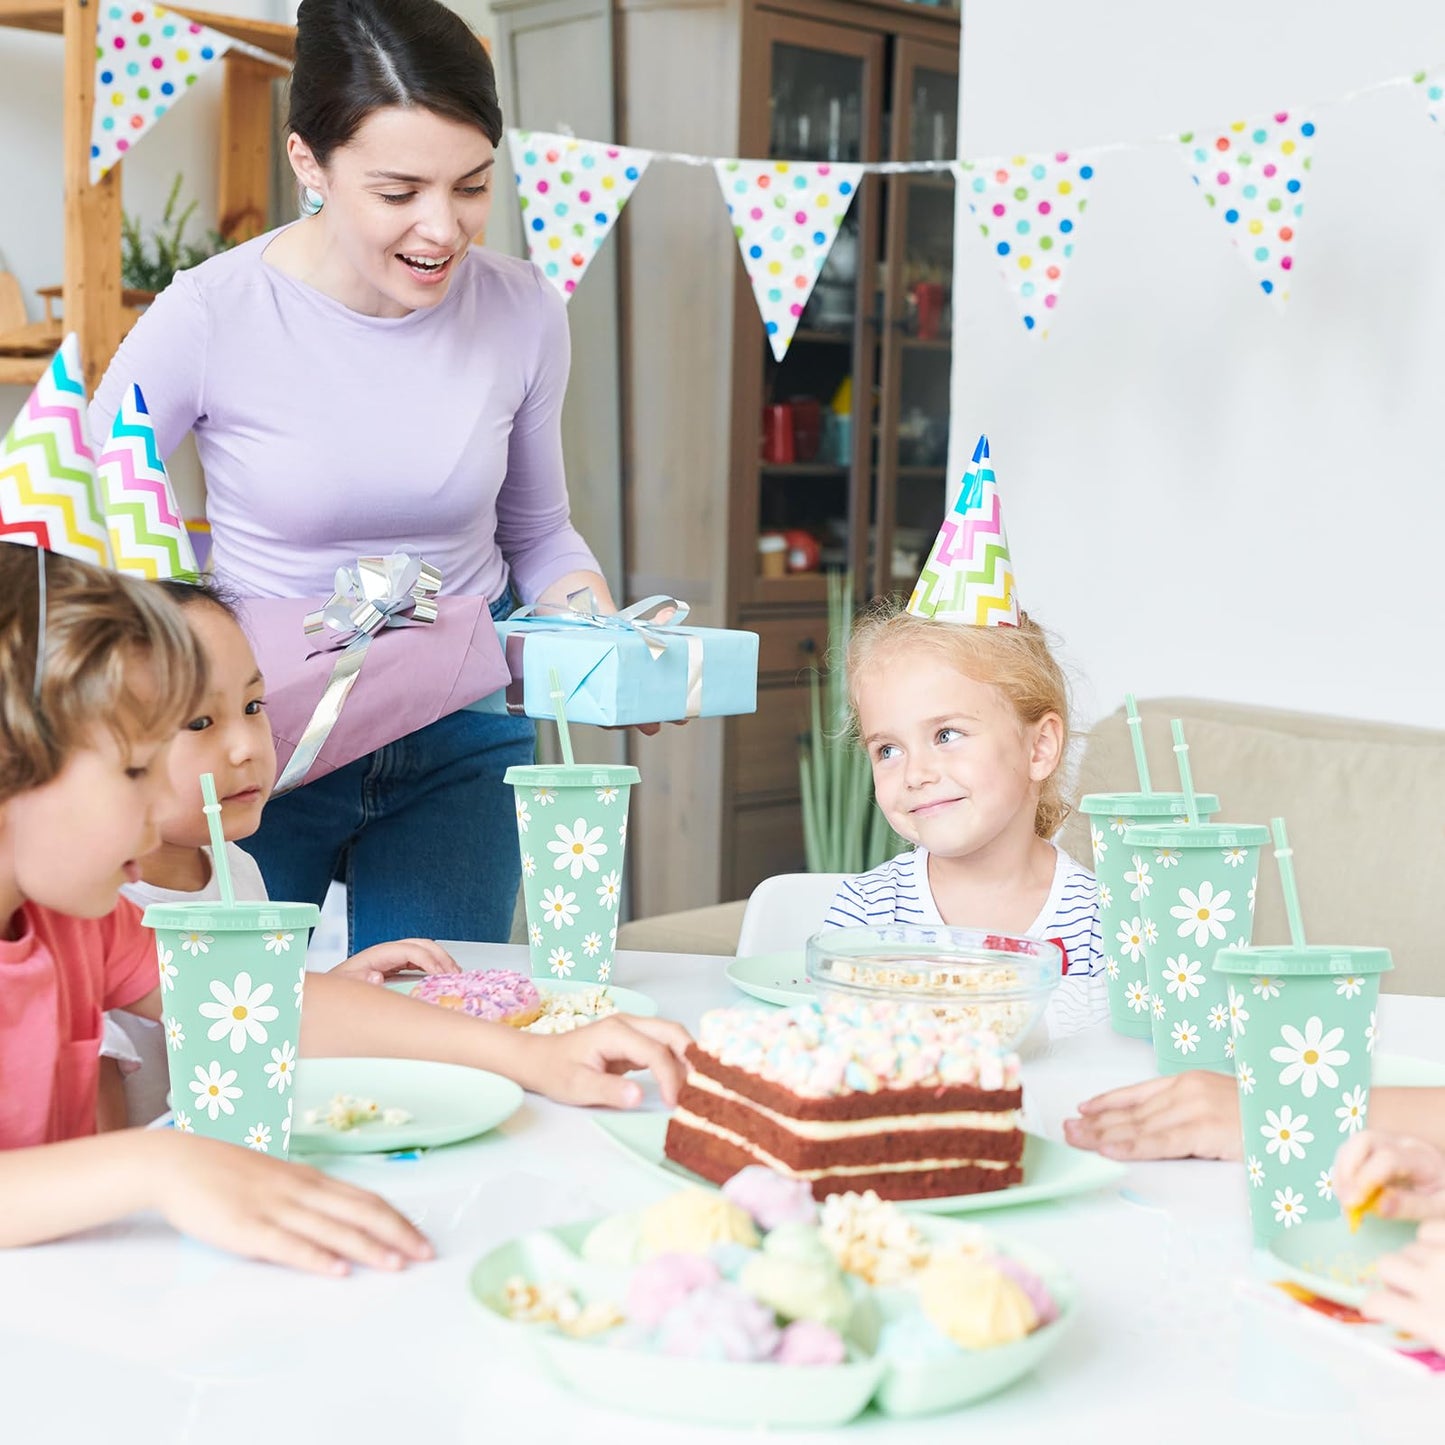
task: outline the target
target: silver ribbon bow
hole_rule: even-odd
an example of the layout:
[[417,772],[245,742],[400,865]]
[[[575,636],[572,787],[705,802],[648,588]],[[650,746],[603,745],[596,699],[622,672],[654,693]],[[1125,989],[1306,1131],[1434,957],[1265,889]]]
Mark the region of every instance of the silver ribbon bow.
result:
[[[687,679],[683,717],[699,717],[702,703],[703,645],[701,638],[672,632],[683,624],[690,613],[690,604],[663,594],[652,595],[615,613],[600,613],[590,587],[568,594],[565,605],[545,604],[519,609],[509,620],[532,619],[544,630],[548,614],[554,614],[561,620],[609,631],[626,631],[642,637],[652,660],[657,661],[673,642],[684,642],[687,652]],[[525,715],[523,658],[528,630],[520,629],[507,634],[506,655],[512,679],[505,690],[508,714]],[[663,612],[671,612],[665,623],[657,620]]]
[[372,640],[385,628],[435,623],[442,575],[438,569],[415,555],[400,551],[385,557],[359,557],[354,568],[337,567],[332,597],[319,609],[304,616],[303,634],[317,643],[317,652],[341,649],[325,688],[292,755],[272,792],[275,797],[301,785],[331,732],[358,676]]

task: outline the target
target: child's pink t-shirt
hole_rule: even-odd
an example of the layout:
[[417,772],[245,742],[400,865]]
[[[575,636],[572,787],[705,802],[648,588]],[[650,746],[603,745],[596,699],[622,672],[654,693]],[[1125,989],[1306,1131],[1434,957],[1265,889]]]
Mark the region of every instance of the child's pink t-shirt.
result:
[[100,1038],[103,1011],[133,1004],[158,986],[155,935],[141,924],[141,910],[123,898],[111,914],[95,920],[74,918],[28,902],[15,915],[19,937],[0,941],[0,1150],[57,1142],[95,1133]]

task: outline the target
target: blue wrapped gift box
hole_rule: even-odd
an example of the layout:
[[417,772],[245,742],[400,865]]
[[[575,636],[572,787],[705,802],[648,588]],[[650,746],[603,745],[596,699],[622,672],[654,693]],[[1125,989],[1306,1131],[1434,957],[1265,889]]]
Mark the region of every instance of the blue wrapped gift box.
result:
[[549,719],[555,717],[550,672],[557,669],[569,723],[616,726],[755,712],[759,640],[757,634],[744,631],[654,624],[635,626],[625,618],[594,618],[527,614],[496,624],[513,681],[507,687],[471,705],[474,710]]

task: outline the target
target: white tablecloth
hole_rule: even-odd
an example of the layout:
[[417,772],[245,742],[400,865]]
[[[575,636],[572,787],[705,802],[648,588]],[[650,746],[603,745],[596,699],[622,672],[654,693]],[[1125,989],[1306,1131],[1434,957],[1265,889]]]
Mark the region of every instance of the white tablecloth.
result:
[[[586,1114],[529,1097],[522,1111],[493,1135],[405,1162],[363,1158],[337,1163],[334,1171],[387,1195],[432,1237],[439,1258],[397,1276],[358,1271],[344,1280],[319,1279],[235,1259],[178,1237],[157,1219],[136,1218],[70,1241],[0,1254],[0,1441],[296,1445],[308,1440],[363,1445],[620,1440],[630,1445],[737,1438],[733,1434],[601,1411],[560,1391],[537,1371],[525,1342],[487,1320],[466,1290],[470,1265],[496,1243],[529,1229],[650,1203],[667,1187],[605,1140]],[[1239,1166],[1190,1161],[1133,1166],[1119,1189],[1067,1201],[973,1216],[1002,1233],[1053,1254],[1077,1279],[1082,1307],[1076,1325],[1038,1375],[965,1413],[905,1424],[867,1416],[848,1429],[858,1440],[1042,1442],[1325,1442],[1441,1439],[1445,1383],[1350,1345],[1340,1329],[1280,1315],[1240,1295],[1238,1283],[1253,1277],[1244,1176]],[[1056,1044],[1025,1066],[1030,1126],[1054,1137],[1078,1098],[1152,1072],[1148,1047],[1102,1029]],[[692,1025],[706,1008],[739,1000],[714,957],[623,953],[616,981],[654,995],[665,1013]],[[1384,1051],[1445,1063],[1445,999],[1385,998],[1380,1011]],[[488,961],[516,965],[525,951],[500,945],[484,950]]]

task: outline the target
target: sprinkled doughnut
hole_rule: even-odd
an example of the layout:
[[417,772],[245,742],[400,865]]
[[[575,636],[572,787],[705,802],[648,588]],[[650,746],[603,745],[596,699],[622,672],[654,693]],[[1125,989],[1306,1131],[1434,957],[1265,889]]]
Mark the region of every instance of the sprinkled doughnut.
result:
[[518,972],[505,970],[480,970],[428,975],[411,989],[410,996],[445,1008],[454,1009],[478,1018],[501,1022],[520,1028],[535,1021],[542,1014],[542,1000],[538,990],[530,978]]

